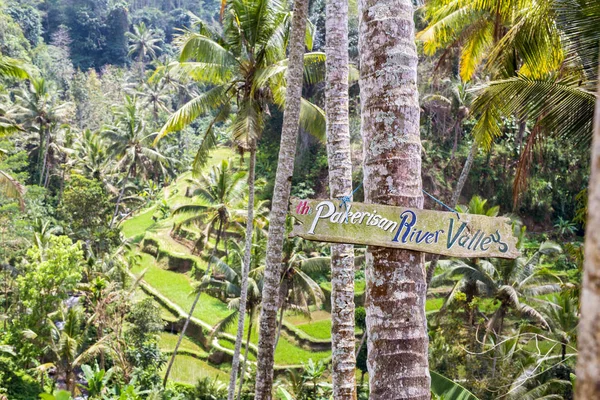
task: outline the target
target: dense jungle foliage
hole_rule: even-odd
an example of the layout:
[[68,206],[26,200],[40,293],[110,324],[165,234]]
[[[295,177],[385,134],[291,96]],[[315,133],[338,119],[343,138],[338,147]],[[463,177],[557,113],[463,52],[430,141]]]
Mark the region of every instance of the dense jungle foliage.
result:
[[[253,399],[259,320],[269,216],[277,168],[284,106],[291,3],[275,0],[0,0],[0,399],[226,399],[240,302],[248,199],[249,149],[239,142],[250,130],[256,143],[256,193],[244,341],[241,398]],[[438,260],[425,302],[429,334],[429,358],[434,398],[454,399],[448,388],[474,399],[573,399],[588,180],[591,127],[598,60],[599,7],[592,0],[492,1],[464,0],[429,0],[414,5],[417,37],[423,189],[434,197],[425,197],[425,208],[445,211],[435,198],[449,205],[462,172],[468,173],[455,208],[465,213],[511,217],[522,256],[516,259],[444,259]],[[285,238],[281,312],[275,356],[275,397],[283,399],[331,399],[331,252],[328,244]],[[325,81],[325,0],[311,0],[299,138],[292,182],[292,197],[329,198],[328,163],[324,121]],[[350,120],[354,201],[363,201],[358,34],[358,4],[349,2]],[[356,245],[355,289],[358,398],[369,396],[365,311],[365,247]],[[270,12],[259,37],[247,27],[260,12]],[[265,52],[263,59],[239,48],[246,41]]]

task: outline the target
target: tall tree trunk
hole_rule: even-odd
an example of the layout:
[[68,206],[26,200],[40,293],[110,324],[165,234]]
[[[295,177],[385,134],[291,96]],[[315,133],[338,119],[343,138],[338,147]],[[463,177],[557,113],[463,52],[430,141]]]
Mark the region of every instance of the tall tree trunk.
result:
[[178,340],[173,352],[170,358],[165,374],[163,381],[163,387],[166,387],[167,382],[178,351],[190,321],[196,306],[201,296],[202,291],[198,290],[195,298],[189,313],[187,317],[181,332],[180,332]]
[[248,358],[249,347],[250,341],[253,325],[254,314],[252,313],[249,318],[249,326],[245,345],[244,360],[241,368],[239,386],[237,398],[239,400],[241,399],[241,393],[243,385],[245,374]]
[[[248,177],[248,181],[249,193],[247,210],[246,233],[244,259],[242,267],[242,278],[239,307],[238,326],[230,376],[228,395],[228,400],[233,400],[235,395],[237,372],[239,367],[241,348],[243,340],[244,327],[244,323],[246,311],[248,286],[248,279],[251,256],[253,228],[255,177],[256,146],[252,143],[250,153],[250,161]],[[243,377],[244,370],[240,373]]]
[[41,171],[40,176],[39,187],[40,185],[41,187],[44,182],[44,178],[47,165],[47,158],[49,146],[50,138],[50,130],[48,127],[45,131],[45,139],[43,153],[41,160],[42,159]]
[[289,58],[287,76],[287,89],[279,156],[270,216],[270,220],[266,253],[266,265],[263,284],[262,303],[259,326],[259,337],[255,399],[260,400],[269,400],[272,396],[274,349],[279,287],[282,265],[283,242],[285,238],[285,225],[295,158],[296,146],[298,136],[301,98],[302,94],[304,42],[305,38],[308,8],[308,0],[295,0],[294,5],[294,10],[289,43]]
[[[40,122],[39,127],[39,140],[37,158],[37,171],[40,175],[39,176],[40,183],[41,182],[42,176],[43,155],[44,151],[45,132],[43,123]],[[41,183],[40,184],[41,187]]]
[[[578,346],[579,352],[576,371],[577,378],[576,395],[577,400],[595,399],[600,398],[600,376],[597,372],[600,368],[600,342],[598,335],[600,328],[600,102],[597,97],[595,109],[591,167],[591,174],[589,183],[588,212],[584,248],[585,254],[583,282],[581,292],[581,318],[578,329]],[[600,85],[598,85],[598,94],[600,97]]]
[[[348,0],[326,0],[326,91],[327,147],[329,174],[330,198],[339,198],[352,194],[352,168],[349,125],[349,117],[348,78],[349,74],[348,39]],[[355,370],[356,366],[354,320],[354,253],[353,246],[348,244],[336,244],[331,246],[331,266],[332,276],[331,309],[332,323],[331,333],[332,343],[332,379],[334,399],[356,399],[356,385]]]
[[276,350],[278,343],[280,339],[283,322],[283,318],[285,310],[286,303],[286,299],[284,298],[280,307],[279,312],[279,317],[277,325],[277,332],[274,345],[273,344],[274,351]]
[[[202,292],[201,288],[198,288],[198,291],[194,300],[179,337],[175,347],[168,364],[163,381],[163,387],[166,387],[170,373],[180,346],[185,335],[186,330],[193,315],[196,306],[201,296]],[[210,271],[212,260],[215,255],[223,233],[224,228],[222,220],[220,222],[218,231],[215,243],[215,246],[212,251],[209,259],[206,271]]]
[[[455,208],[457,204],[465,184],[474,160],[475,155],[477,154],[478,148],[478,144],[474,141],[471,148],[462,170],[456,186],[453,192],[449,205],[451,208]],[[434,254],[427,269],[427,276],[426,281],[428,287],[434,275],[437,264],[440,258],[440,254]]]
[[[358,356],[358,355],[362,349],[362,348],[367,337],[367,334],[366,329],[362,336],[361,340],[357,349],[356,350],[355,355]],[[362,383],[361,384],[362,386]]]
[[135,164],[132,162],[131,166],[129,167],[128,172],[126,176],[123,181],[121,190],[120,191],[116,204],[114,213],[110,223],[109,228],[112,228],[116,219],[125,189]]
[[[359,0],[359,26],[361,108],[364,161],[365,202],[417,208],[423,208],[421,172],[421,147],[419,127],[419,108],[417,86],[417,57],[414,38],[413,6],[411,0],[383,0],[375,1]],[[425,311],[426,286],[423,253],[370,246],[366,255],[373,260],[367,263],[366,315],[368,338],[368,364],[371,400],[414,399],[430,399],[430,379],[428,367],[428,341]]]

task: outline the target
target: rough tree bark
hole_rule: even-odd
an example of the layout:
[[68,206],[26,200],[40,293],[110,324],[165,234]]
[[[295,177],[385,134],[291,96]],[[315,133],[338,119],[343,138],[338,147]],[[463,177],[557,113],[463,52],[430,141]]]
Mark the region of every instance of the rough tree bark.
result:
[[[576,400],[583,400],[600,398],[600,339],[599,335],[600,329],[600,102],[597,97],[595,110],[593,139],[591,157],[591,174],[589,183],[588,212],[585,237],[584,274],[581,295],[581,317],[578,330],[578,346],[579,352],[576,371],[577,378],[576,391]],[[598,85],[598,94],[600,97],[600,85]]]
[[[417,57],[414,38],[413,6],[411,0],[359,0],[360,87],[361,91],[361,122],[363,137],[365,202],[394,205],[416,208],[423,208],[421,172],[421,146],[419,128],[419,108],[417,86]],[[424,305],[426,293],[423,253],[370,246],[368,250],[366,304],[368,343],[368,364],[371,399],[430,399],[430,379],[428,367],[428,340]]]
[[[253,229],[254,199],[255,185],[255,174],[256,146],[252,143],[250,153],[250,159],[248,175],[248,183],[249,193],[247,211],[246,233],[244,257],[242,268],[242,273],[237,332],[228,391],[228,400],[233,400],[235,396],[236,383],[237,373],[239,368],[241,348],[243,339],[248,287],[248,279],[251,257],[251,252]],[[240,390],[243,383],[242,379],[240,379]],[[241,375],[245,372],[242,370]]]
[[285,223],[291,187],[299,125],[301,97],[302,93],[304,43],[308,10],[308,0],[296,0],[294,4],[294,11],[290,35],[286,101],[277,169],[271,209],[266,254],[266,265],[263,283],[262,303],[259,326],[259,336],[255,399],[260,400],[270,400],[272,396],[273,373],[277,311],[279,301],[278,297],[282,265],[283,242],[285,238]]
[[[477,143],[474,141],[471,148],[460,175],[450,201],[448,205],[452,208],[455,208],[457,204],[465,184],[474,160],[474,158],[477,153],[479,147]],[[440,254],[434,254],[427,269],[427,276],[426,281],[428,288],[434,275],[437,264],[440,258]]]
[[[348,89],[349,63],[348,50],[348,0],[326,0],[326,79],[325,102],[327,126],[327,149],[329,172],[330,198],[338,198],[352,194],[352,169],[348,110],[349,106]],[[332,276],[331,309],[332,323],[331,333],[332,341],[332,373],[333,395],[334,400],[356,398],[356,387],[355,370],[356,366],[354,320],[354,253],[353,246],[348,244],[336,244],[331,246],[331,266]]]

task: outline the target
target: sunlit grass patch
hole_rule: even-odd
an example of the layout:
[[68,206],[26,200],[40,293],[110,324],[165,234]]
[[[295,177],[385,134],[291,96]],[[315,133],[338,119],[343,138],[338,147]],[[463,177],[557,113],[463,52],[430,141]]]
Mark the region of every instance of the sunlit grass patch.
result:
[[[166,332],[161,332],[159,335],[159,341],[158,339],[159,348],[163,351],[173,351],[177,343],[179,336],[178,334],[173,334]],[[185,336],[180,347],[181,350],[187,350],[192,351],[198,353],[202,355],[208,356],[208,352],[207,354],[202,347]]]
[[169,378],[174,381],[179,382],[194,384],[200,379],[207,377],[213,379],[215,378],[223,382],[228,382],[229,377],[228,374],[210,365],[206,362],[187,355],[178,355],[176,358]]
[[[190,278],[187,275],[176,272],[166,270],[159,267],[152,256],[147,254],[141,254],[142,258],[141,264],[135,268],[133,272],[138,273],[147,268],[144,280],[162,294],[181,307],[186,311],[190,309],[194,299],[192,283]],[[203,292],[197,304],[193,315],[198,318],[212,325],[217,323],[230,313],[227,305],[219,300],[212,297]]]

